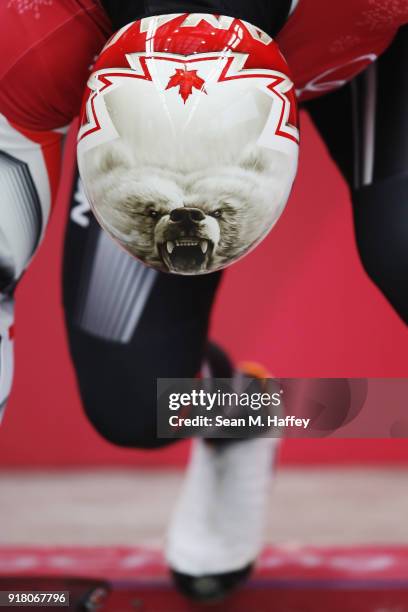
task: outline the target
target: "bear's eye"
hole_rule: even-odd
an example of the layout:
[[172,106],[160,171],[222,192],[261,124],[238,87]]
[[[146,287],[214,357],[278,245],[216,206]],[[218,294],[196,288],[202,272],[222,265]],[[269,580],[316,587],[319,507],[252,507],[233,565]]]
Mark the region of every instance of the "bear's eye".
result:
[[155,219],[159,217],[159,212],[153,209],[151,209],[148,211],[148,215],[153,219]]
[[217,210],[212,213],[212,216],[217,219],[222,217],[222,210],[220,209]]

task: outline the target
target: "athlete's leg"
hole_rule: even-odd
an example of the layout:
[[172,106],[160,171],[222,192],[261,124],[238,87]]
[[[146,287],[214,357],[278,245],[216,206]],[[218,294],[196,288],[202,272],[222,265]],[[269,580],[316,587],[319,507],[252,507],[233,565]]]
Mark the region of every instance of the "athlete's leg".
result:
[[381,290],[404,321],[408,323],[408,236],[406,195],[408,190],[408,79],[406,69],[408,58],[408,25],[400,30],[388,51],[364,73],[358,77],[349,85],[334,93],[307,103],[308,109],[347,181],[351,190],[354,214],[356,239],[362,262],[369,276]]
[[[132,258],[100,229],[91,213],[81,183],[76,183],[66,233],[64,268],[64,301],[66,321],[72,356],[86,413],[94,426],[104,437],[117,445],[142,448],[155,448],[172,442],[158,439],[156,432],[156,378],[193,378],[199,371],[205,358],[210,361],[205,376],[233,377],[227,357],[207,344],[209,315],[221,275],[186,277],[161,274],[147,268]],[[210,599],[226,593],[249,574],[261,546],[268,488],[277,440],[261,439],[235,442],[225,445],[196,441],[182,492],[168,532],[166,555],[179,588],[186,594],[201,599]]]
[[58,131],[50,131],[40,132],[27,130],[9,122],[4,116],[0,114],[0,306],[0,419],[11,388],[13,365],[13,292],[17,283],[37,249],[43,236],[50,214],[52,202],[54,201],[59,178],[63,134]]
[[75,187],[66,232],[64,266],[64,305],[70,346],[85,410],[91,422],[104,437],[117,445],[142,448],[152,448],[167,444],[170,440],[158,440],[156,432],[156,378],[194,378],[201,369],[206,347],[210,311],[220,279],[218,274],[199,277],[184,277],[157,273],[138,262],[119,247],[96,223],[79,182]]

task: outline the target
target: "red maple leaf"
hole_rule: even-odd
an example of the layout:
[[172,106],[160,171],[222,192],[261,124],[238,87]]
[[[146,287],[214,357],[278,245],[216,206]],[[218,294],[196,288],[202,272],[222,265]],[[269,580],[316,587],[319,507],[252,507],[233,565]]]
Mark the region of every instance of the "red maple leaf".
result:
[[206,93],[204,86],[206,81],[197,75],[198,70],[189,70],[185,67],[184,69],[176,69],[175,74],[171,76],[168,84],[165,90],[175,87],[180,87],[179,92],[185,104],[188,99],[192,94],[194,89],[200,90]]

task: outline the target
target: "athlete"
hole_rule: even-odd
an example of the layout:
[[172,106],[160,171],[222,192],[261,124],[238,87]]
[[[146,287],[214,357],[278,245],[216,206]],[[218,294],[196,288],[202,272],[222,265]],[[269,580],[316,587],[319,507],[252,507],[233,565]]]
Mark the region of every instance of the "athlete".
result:
[[[216,15],[245,21],[257,31],[275,39],[288,63],[300,103],[308,109],[351,189],[358,247],[368,274],[390,301],[403,320],[408,321],[407,254],[403,221],[407,180],[406,56],[407,45],[405,24],[408,20],[408,1],[391,2],[364,0],[328,5],[323,0],[301,1],[173,0],[111,2],[47,0],[33,2],[3,1],[0,6],[2,28],[0,74],[0,179],[2,187],[0,214],[0,334],[0,403],[4,408],[12,381],[13,293],[42,238],[56,197],[64,136],[68,125],[79,113],[83,94],[95,58],[111,34],[135,21],[160,15],[204,15],[186,28],[186,37],[196,36]],[[117,246],[89,213],[86,197],[79,182],[75,189],[66,235],[64,265],[64,307],[71,351],[86,412],[95,429],[114,444],[134,448],[157,448],[170,442],[156,437],[156,378],[195,377],[205,363],[213,376],[234,376],[234,369],[226,357],[208,343],[208,323],[221,272],[185,276],[149,269]],[[179,588],[195,598],[210,599],[226,593],[249,574],[259,550],[270,463],[276,446],[273,440],[261,439],[224,444],[195,443],[183,493],[170,526],[166,554]]]

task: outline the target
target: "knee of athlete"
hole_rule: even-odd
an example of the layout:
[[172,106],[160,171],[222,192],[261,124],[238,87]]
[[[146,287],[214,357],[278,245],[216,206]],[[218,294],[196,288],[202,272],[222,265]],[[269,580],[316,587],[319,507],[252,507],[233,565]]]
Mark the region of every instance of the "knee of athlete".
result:
[[406,194],[408,187],[408,177],[397,177],[396,179],[373,184],[358,191],[353,196],[356,239],[361,260],[365,269],[371,280],[375,283],[404,322],[408,324],[408,286],[407,282],[408,274],[408,234],[406,225],[403,220],[406,216]]
[[[83,183],[96,217],[103,228],[131,254],[148,265],[164,272],[186,275],[206,274],[227,267],[255,247],[271,230],[285,207],[297,169],[298,139],[296,96],[287,65],[275,41],[260,29],[232,17],[190,14],[185,17],[167,15],[134,22],[119,32],[100,54],[88,83],[78,144],[78,162]],[[146,48],[155,50],[146,58]]]
[[153,449],[167,445],[168,441],[159,439],[156,430],[156,382],[153,378],[148,380],[140,378],[136,383],[132,380],[131,385],[115,385],[113,380],[111,389],[93,385],[87,388],[81,387],[83,406],[86,414],[92,425],[103,438],[116,446],[128,448],[147,449]]

